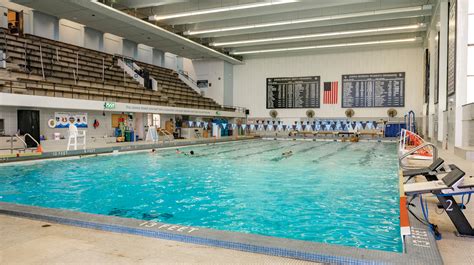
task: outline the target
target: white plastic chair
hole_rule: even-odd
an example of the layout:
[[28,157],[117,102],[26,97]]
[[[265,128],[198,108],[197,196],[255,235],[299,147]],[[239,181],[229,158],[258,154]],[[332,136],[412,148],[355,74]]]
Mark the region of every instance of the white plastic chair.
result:
[[[69,124],[69,132],[67,150],[69,151],[71,146],[73,146],[75,151],[76,150],[78,145],[82,145],[84,150],[86,147],[86,131],[84,130],[79,131],[77,127],[73,124],[71,124],[73,123]],[[82,138],[82,143],[80,143],[78,144],[78,138]]]

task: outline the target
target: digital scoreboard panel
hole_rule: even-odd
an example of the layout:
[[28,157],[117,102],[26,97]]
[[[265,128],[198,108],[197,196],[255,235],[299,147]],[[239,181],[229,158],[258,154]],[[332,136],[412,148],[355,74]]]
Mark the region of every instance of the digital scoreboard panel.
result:
[[405,101],[405,72],[399,72],[395,73],[382,73],[360,74],[342,75],[342,108],[359,108],[382,107],[404,107]]
[[267,109],[296,108],[320,108],[320,76],[309,76],[307,77],[288,77],[268,78],[266,79],[267,93]]

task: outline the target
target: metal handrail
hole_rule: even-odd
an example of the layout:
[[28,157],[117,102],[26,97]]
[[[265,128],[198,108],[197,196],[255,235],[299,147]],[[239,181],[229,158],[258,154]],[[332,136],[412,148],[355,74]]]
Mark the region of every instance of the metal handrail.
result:
[[[25,150],[29,148],[28,147],[26,141],[23,140],[18,134],[17,132],[15,135],[16,139],[17,138],[22,142],[25,148]],[[24,135],[25,139],[27,138],[25,137],[30,137],[37,145],[38,148],[40,145],[41,144],[28,133],[25,134]]]
[[404,169],[408,168],[401,162],[405,159],[405,158],[419,150],[429,146],[433,148],[433,161],[437,159],[438,157],[438,149],[433,143],[427,142],[426,142],[410,150],[406,153],[400,156],[399,159],[399,165]]
[[195,85],[197,85],[197,81],[196,81],[192,78],[190,77],[188,72],[180,69],[178,69],[177,73],[181,75],[182,76],[183,76],[190,81]]
[[27,136],[31,138],[37,145],[38,148],[40,145],[41,144],[28,133],[27,133],[23,136],[25,136],[25,140]]

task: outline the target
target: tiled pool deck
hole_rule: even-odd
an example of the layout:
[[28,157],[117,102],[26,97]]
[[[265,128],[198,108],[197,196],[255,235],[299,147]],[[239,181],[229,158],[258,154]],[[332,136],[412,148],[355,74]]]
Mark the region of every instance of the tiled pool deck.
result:
[[372,250],[302,241],[248,234],[215,230],[203,228],[179,226],[165,223],[91,214],[62,210],[12,204],[8,203],[0,203],[0,214],[15,216],[87,228],[163,239],[230,249],[277,256],[333,264],[442,264],[441,258],[432,235],[423,227],[412,226],[412,232],[417,238],[409,237],[405,239],[405,247],[406,253],[400,253]]

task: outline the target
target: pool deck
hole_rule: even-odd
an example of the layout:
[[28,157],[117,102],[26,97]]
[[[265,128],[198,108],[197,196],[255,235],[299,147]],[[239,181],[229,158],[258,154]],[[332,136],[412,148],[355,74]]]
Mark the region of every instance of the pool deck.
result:
[[310,262],[271,256],[198,245],[126,234],[122,234],[82,228],[15,217],[0,215],[0,264],[115,264],[246,264],[315,264]]
[[[438,201],[433,197],[424,197],[428,199],[429,215],[430,221],[438,226],[439,230],[442,234],[442,239],[437,241],[437,245],[445,264],[450,264],[463,265],[474,264],[474,238],[464,237],[458,237],[452,232],[456,230],[446,213],[438,214],[435,211],[441,212],[437,209],[436,205]],[[451,152],[445,150],[439,149],[439,156],[443,158],[448,164],[455,164],[466,173],[466,176],[474,176],[474,163],[456,156]],[[472,225],[474,226],[474,204],[472,201],[463,212]],[[459,202],[459,196],[455,196],[456,200]]]
[[[22,213],[39,213],[57,217],[57,211],[46,209],[31,209],[14,213],[8,213],[9,205],[5,206],[0,205],[1,213],[9,215],[0,215],[0,264],[74,263],[78,264],[105,263],[115,264],[160,263],[190,263],[207,264],[211,263],[242,264],[256,263],[271,264],[307,264],[301,260],[258,254],[262,251],[241,252],[233,249],[243,249],[233,247],[229,249],[219,248],[212,244],[207,246],[176,241],[148,235],[142,236],[131,234],[122,234],[115,230],[101,231],[96,227],[84,225],[69,226],[58,223],[54,218],[50,219],[39,216],[23,215]],[[278,251],[278,244],[282,244],[287,250],[288,244],[301,244],[300,249],[306,249],[305,253],[337,253],[348,259],[322,260],[342,264],[368,263],[407,264],[440,264],[441,260],[437,256],[439,250],[445,264],[474,264],[474,239],[456,237],[452,232],[454,228],[446,214],[438,215],[434,211],[435,200],[430,200],[430,220],[439,226],[440,231],[443,235],[443,240],[434,243],[433,237],[427,238],[430,244],[439,246],[430,250],[410,248],[409,255],[402,255],[395,253],[375,251],[366,251],[358,249],[328,245],[322,246],[324,251],[320,252],[321,244],[291,242],[295,240],[278,240],[274,242],[268,241],[266,247],[272,247]],[[474,164],[455,157],[451,154],[441,150],[440,154],[447,162],[456,164],[470,175],[474,174]],[[230,233],[223,233],[218,232],[214,235],[218,238],[223,235],[234,242],[244,239],[244,243],[249,241],[248,235],[241,237],[241,233],[231,233],[236,235],[229,237]],[[474,211],[469,205],[465,213],[468,219],[474,223]],[[426,231],[423,227],[411,218],[411,226],[417,231]],[[72,216],[76,219],[81,216],[86,220],[90,220],[91,216],[79,213]],[[269,237],[251,236],[253,243]],[[122,218],[105,217],[108,224],[111,218],[116,220],[123,225]],[[30,218],[40,219],[34,220],[15,217],[15,215]],[[203,230],[206,236],[214,233]],[[159,225],[152,225],[152,229],[157,229]],[[41,227],[45,224],[50,224],[50,227]],[[88,229],[83,227],[96,228]]]

